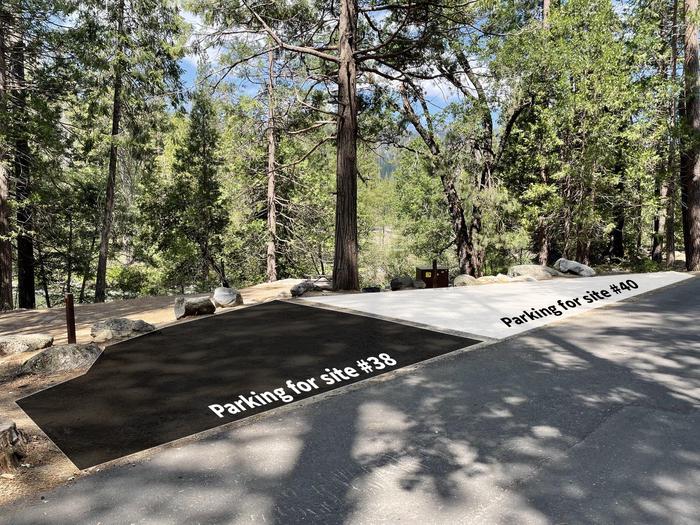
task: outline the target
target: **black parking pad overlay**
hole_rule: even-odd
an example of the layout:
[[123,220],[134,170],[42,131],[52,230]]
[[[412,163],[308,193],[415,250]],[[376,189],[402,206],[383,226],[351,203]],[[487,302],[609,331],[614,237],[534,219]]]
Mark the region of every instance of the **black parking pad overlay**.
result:
[[[281,399],[275,400],[274,389],[283,388],[296,401],[472,345],[480,341],[365,316],[279,301],[274,301],[159,329],[146,335],[109,346],[86,374],[19,400],[18,404],[79,469],[87,468],[287,404]],[[285,387],[288,380],[294,383],[323,375],[327,368],[335,384],[319,380],[311,391],[296,393]],[[252,391],[257,394],[268,392],[263,404],[250,397]],[[384,355],[397,362],[394,366],[382,366]],[[370,372],[366,370],[369,357],[376,367]],[[349,367],[355,370],[354,376],[344,372]]]

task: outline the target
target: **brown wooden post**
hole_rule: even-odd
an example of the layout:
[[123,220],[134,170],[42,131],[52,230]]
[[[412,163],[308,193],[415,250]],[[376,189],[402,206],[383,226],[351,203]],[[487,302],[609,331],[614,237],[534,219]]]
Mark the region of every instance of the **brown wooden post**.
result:
[[437,271],[438,267],[436,259],[433,259],[432,264],[432,288],[437,288]]
[[74,309],[74,298],[72,293],[66,293],[65,296],[66,324],[67,328],[67,336],[69,344],[75,344],[76,342],[75,314]]

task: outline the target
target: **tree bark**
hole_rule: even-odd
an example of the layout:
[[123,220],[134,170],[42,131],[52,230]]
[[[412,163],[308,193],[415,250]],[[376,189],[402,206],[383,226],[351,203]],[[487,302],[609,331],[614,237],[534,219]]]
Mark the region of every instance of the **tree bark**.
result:
[[276,216],[276,192],[275,188],[276,178],[276,147],[275,118],[274,83],[274,70],[275,64],[274,50],[270,49],[268,53],[268,118],[267,141],[268,150],[267,169],[267,251],[266,255],[267,261],[267,279],[269,283],[277,280],[276,248],[277,231]]
[[[668,196],[666,214],[666,229],[665,233],[666,241],[665,245],[666,255],[666,265],[671,268],[675,262],[675,222],[676,200],[676,180],[674,175],[677,164],[677,146],[675,134],[671,134],[669,141],[669,151],[667,172],[669,177],[668,190]],[[678,41],[678,8],[679,0],[674,0],[672,16],[671,47],[670,77],[674,85],[677,77]],[[671,99],[669,110],[669,119],[671,129],[676,131],[678,122],[678,101],[675,93]]]
[[675,262],[675,252],[676,248],[675,243],[675,212],[676,190],[675,173],[671,171],[672,178],[669,180],[668,189],[668,196],[666,213],[665,248],[666,265],[669,267],[673,266]]
[[51,302],[47,276],[45,267],[44,256],[41,249],[41,242],[37,242],[37,252],[39,259],[39,266],[40,276],[47,309],[52,307]]
[[685,117],[687,130],[689,134],[684,151],[685,160],[682,167],[682,190],[685,202],[684,213],[684,231],[686,258],[686,266],[689,271],[700,271],[700,75],[698,29],[695,20],[698,9],[698,0],[685,0],[685,21],[686,25],[684,42],[685,50],[685,66],[684,70],[685,92]]
[[67,273],[65,282],[64,293],[72,293],[72,284],[73,262],[73,225],[72,214],[68,215],[69,226],[69,230],[67,251],[66,264],[66,273]]
[[[548,221],[546,217],[540,216],[538,219],[538,224],[535,237],[537,250],[538,250],[537,258],[539,265],[547,265],[549,259],[550,243],[550,229],[548,226]],[[547,165],[542,165],[540,169],[540,177],[543,184],[549,184],[549,169]]]
[[481,208],[476,204],[472,204],[472,214],[469,229],[467,248],[470,254],[470,275],[477,277],[483,276],[485,262],[485,249],[478,245],[479,238],[482,228]]
[[624,210],[616,211],[615,224],[611,233],[610,242],[610,256],[618,260],[622,260],[624,257],[624,231],[625,219]]
[[549,238],[545,218],[541,217],[538,220],[538,225],[536,231],[536,241],[538,249],[537,258],[538,264],[543,265],[547,265],[549,258]]
[[357,67],[355,56],[357,20],[358,14],[356,0],[341,0],[340,5],[339,36],[338,105],[337,134],[335,241],[333,279],[334,288],[338,290],[359,290],[358,253],[357,214],[357,119],[358,112],[356,79]]
[[667,180],[663,180],[657,187],[657,191],[660,202],[653,223],[652,248],[651,257],[654,262],[661,262],[663,254],[663,241],[666,229],[666,222],[667,204],[669,185]]
[[481,234],[483,226],[481,205],[477,202],[484,189],[491,188],[493,175],[496,168],[495,163],[494,146],[493,119],[485,91],[476,76],[469,74],[469,79],[475,87],[483,116],[482,115],[483,142],[481,147],[482,163],[481,173],[476,186],[477,191],[472,200],[472,205],[468,248],[471,256],[471,275],[478,277],[483,275],[485,267],[485,248],[481,243]]
[[83,304],[85,301],[85,293],[90,266],[92,258],[91,255],[94,249],[98,233],[96,228],[91,238],[89,254],[86,258],[85,264],[82,271],[83,271],[82,279],[79,296],[79,304]]
[[[673,95],[669,104],[667,122],[669,133],[667,144],[668,149],[664,165],[659,170],[656,183],[656,190],[659,200],[653,223],[652,245],[651,256],[652,260],[659,263],[663,260],[664,248],[666,253],[667,265],[672,257],[674,246],[671,250],[667,249],[669,243],[673,245],[673,225],[669,223],[669,215],[673,221],[673,177],[675,150],[675,140],[673,132],[676,127],[676,108],[675,95]],[[677,14],[678,0],[674,0],[671,12],[671,24],[669,32],[668,45],[671,52],[669,62],[661,57],[659,61],[659,73],[665,81],[675,83],[677,59]],[[660,23],[660,35],[664,35],[668,17],[662,16]],[[663,156],[663,152],[659,153]]]
[[207,280],[208,269],[207,266],[214,270],[218,277],[221,287],[231,287],[225,273],[225,263],[223,258],[220,263],[217,263],[215,258],[211,254],[208,245],[204,244],[200,244],[200,251],[202,258],[206,263],[204,270],[203,281]]
[[590,264],[590,253],[591,243],[589,235],[585,237],[579,236],[577,241],[576,260],[586,265]]
[[119,0],[117,16],[117,37],[119,41],[117,48],[117,57],[114,74],[111,140],[106,192],[100,241],[95,291],[95,303],[105,302],[106,294],[106,275],[109,244],[112,227],[116,179],[118,149],[117,142],[120,130],[121,115],[122,109],[123,57],[124,23],[124,0]]
[[17,429],[15,423],[7,420],[0,420],[0,473],[10,473],[20,466],[21,460],[26,457],[27,451],[26,445],[28,441],[25,435]]
[[[9,204],[9,193],[10,187],[9,172],[6,167],[4,158],[0,158],[0,310],[4,311],[13,309],[12,274],[13,269],[12,264],[12,244],[10,239]],[[0,156],[5,156],[3,151]]]
[[[493,125],[490,113],[484,117],[485,139],[485,145],[482,154],[484,157],[481,175],[477,183],[477,192],[473,199],[468,240],[468,249],[470,253],[471,263],[471,275],[478,277],[484,275],[486,251],[485,247],[481,245],[481,234],[483,226],[481,207],[478,202],[478,198],[484,189],[491,187],[493,174],[495,169],[494,156],[491,152],[493,141]],[[484,102],[487,112],[489,107]]]
[[31,157],[26,126],[28,119],[26,115],[26,98],[24,56],[24,42],[21,35],[13,47],[12,57],[14,82],[16,86],[14,99],[16,114],[16,134],[14,158],[14,176],[16,183],[17,215],[18,230],[17,241],[18,304],[20,308],[34,309],[36,305],[35,294],[35,265],[32,233],[33,227],[32,207],[29,202],[31,191]]
[[568,172],[562,185],[562,190],[564,204],[563,217],[563,240],[562,257],[570,259],[572,222],[573,222],[572,212],[573,204],[571,182],[571,178]]
[[439,174],[450,217],[450,221],[455,238],[455,244],[460,274],[473,274],[471,263],[471,255],[470,230],[465,218],[464,205],[460,198],[454,182],[454,178],[447,175],[448,166],[444,165],[440,147],[432,126],[432,121],[429,117],[426,104],[421,92],[415,93],[423,108],[428,125],[423,125],[420,118],[413,108],[404,85],[401,91],[403,106],[403,113],[406,119],[410,122],[431,153],[428,162],[429,175],[433,177]]
[[175,302],[174,309],[176,319],[180,319],[184,317],[203,315],[210,315],[215,313],[216,307],[209,297],[190,298],[182,297],[178,297]]
[[641,182],[639,179],[636,185],[636,191],[637,201],[635,207],[637,211],[636,224],[636,250],[635,257],[641,257],[642,251],[642,246],[643,234],[645,227],[643,219],[643,196]]
[[463,205],[456,189],[453,178],[442,175],[440,177],[443,187],[443,191],[448,203],[448,207],[452,228],[455,235],[455,243],[457,255],[460,274],[472,274],[471,257],[469,249],[469,238],[470,232],[465,218]]
[[[11,234],[10,223],[10,207],[9,203],[10,191],[10,175],[7,165],[9,157],[9,146],[5,143],[0,143],[0,310],[12,310],[13,304],[12,279],[13,275]],[[0,135],[7,136],[7,104],[9,83],[7,66],[8,62],[6,35],[6,28],[10,27],[11,19],[10,15],[0,6],[0,116],[0,127],[2,131]]]

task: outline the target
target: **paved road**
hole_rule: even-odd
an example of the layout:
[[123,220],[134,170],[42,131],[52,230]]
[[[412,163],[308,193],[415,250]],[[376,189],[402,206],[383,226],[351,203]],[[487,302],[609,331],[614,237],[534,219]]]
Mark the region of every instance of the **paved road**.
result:
[[672,287],[473,351],[455,353],[384,381],[375,381],[317,402],[224,429],[213,435],[177,448],[164,449],[135,465],[105,470],[18,507],[0,510],[0,524],[152,523],[187,524],[204,523],[329,524],[594,523],[700,523],[700,277]]

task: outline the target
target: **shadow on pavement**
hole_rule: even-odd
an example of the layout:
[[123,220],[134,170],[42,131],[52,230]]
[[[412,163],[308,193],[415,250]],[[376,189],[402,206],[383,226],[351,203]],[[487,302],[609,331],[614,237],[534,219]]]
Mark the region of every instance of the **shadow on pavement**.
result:
[[[474,344],[478,341],[361,316],[276,301],[168,327],[108,347],[100,358],[85,375],[21,399],[18,404],[79,468],[86,468],[274,408],[298,400]],[[367,360],[364,371],[358,360]],[[352,367],[355,371],[346,373],[346,367]]]
[[700,325],[697,321],[700,279],[688,283],[471,352],[450,356],[387,382],[373,384],[276,417],[232,429],[181,448],[163,451],[147,463],[100,473],[51,494],[46,505],[38,504],[9,517],[15,524],[42,523],[42,510],[63,523],[86,517],[106,523],[133,521],[181,523],[436,523],[696,523],[700,512],[700,442],[698,435],[700,396]]

